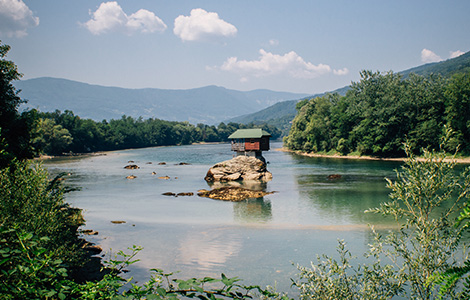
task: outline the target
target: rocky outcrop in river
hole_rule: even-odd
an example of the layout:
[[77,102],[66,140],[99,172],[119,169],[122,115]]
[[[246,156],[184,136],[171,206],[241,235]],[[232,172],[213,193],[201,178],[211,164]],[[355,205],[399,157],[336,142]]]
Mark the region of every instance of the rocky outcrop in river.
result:
[[198,192],[198,196],[203,197],[220,200],[236,202],[245,200],[251,198],[261,198],[266,195],[274,193],[274,192],[255,191],[238,187],[221,187],[223,188],[214,189],[210,191],[205,190],[201,190]]
[[210,168],[205,177],[205,180],[209,182],[226,181],[249,180],[255,180],[268,181],[272,179],[272,174],[268,171],[264,162],[254,157],[244,156],[237,156],[235,158],[215,164],[212,168]]

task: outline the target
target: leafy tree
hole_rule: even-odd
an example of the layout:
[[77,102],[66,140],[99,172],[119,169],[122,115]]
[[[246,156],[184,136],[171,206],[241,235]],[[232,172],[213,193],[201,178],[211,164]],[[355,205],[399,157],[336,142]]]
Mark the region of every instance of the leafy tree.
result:
[[32,142],[36,149],[40,149],[46,153],[54,155],[59,155],[71,144],[73,139],[68,130],[64,128],[60,125],[56,125],[54,119],[44,119],[40,118],[38,122],[35,131],[35,137]]
[[460,145],[464,153],[470,153],[470,109],[470,73],[455,74],[450,80],[449,84],[447,85],[445,93],[447,101],[446,110],[447,115],[446,118],[449,125],[456,133],[456,137],[453,145]]
[[18,96],[19,91],[16,90],[11,81],[19,80],[22,75],[18,72],[17,67],[13,62],[6,59],[7,54],[11,47],[0,42],[0,132],[2,141],[1,146],[3,151],[0,157],[0,169],[9,165],[13,158],[23,159],[32,157],[34,153],[33,149],[30,143],[31,137],[31,128],[33,128],[35,120],[35,115],[34,111],[19,113],[18,108],[20,104],[26,102]]

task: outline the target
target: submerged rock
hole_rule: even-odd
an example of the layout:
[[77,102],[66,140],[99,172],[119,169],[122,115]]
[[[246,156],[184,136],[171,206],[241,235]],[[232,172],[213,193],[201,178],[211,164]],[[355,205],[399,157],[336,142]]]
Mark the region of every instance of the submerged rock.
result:
[[272,179],[272,174],[266,169],[266,163],[255,157],[243,156],[238,156],[233,159],[221,162],[210,168],[205,177],[205,180],[210,182],[223,181],[252,180],[268,181]]
[[203,197],[220,200],[237,202],[245,200],[251,198],[260,198],[266,195],[274,193],[275,192],[268,192],[251,190],[239,187],[223,187],[221,188],[214,189],[210,191],[205,190],[201,190],[198,192],[198,196]]
[[139,169],[140,167],[134,164],[130,164],[132,165],[128,165],[123,168],[125,169]]
[[195,194],[192,192],[181,192],[176,195],[177,196],[192,196]]

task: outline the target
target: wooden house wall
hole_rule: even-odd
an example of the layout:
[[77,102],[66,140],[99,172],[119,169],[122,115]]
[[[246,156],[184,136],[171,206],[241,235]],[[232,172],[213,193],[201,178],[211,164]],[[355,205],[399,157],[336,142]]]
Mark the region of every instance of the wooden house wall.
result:
[[260,140],[258,139],[253,138],[251,139],[245,139],[245,150],[248,151],[259,151],[260,149]]
[[261,139],[257,138],[245,139],[240,139],[232,140],[232,151],[266,151],[270,149],[269,144],[269,137],[262,137]]

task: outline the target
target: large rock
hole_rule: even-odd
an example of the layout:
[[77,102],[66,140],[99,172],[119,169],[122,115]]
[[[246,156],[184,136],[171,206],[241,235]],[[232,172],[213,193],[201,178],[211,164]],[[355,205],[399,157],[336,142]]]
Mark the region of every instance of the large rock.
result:
[[266,168],[266,163],[254,157],[244,156],[238,156],[232,159],[218,163],[211,168],[210,168],[205,177],[205,180],[210,182],[225,181],[250,180],[255,180],[268,181],[272,179],[272,175]]

